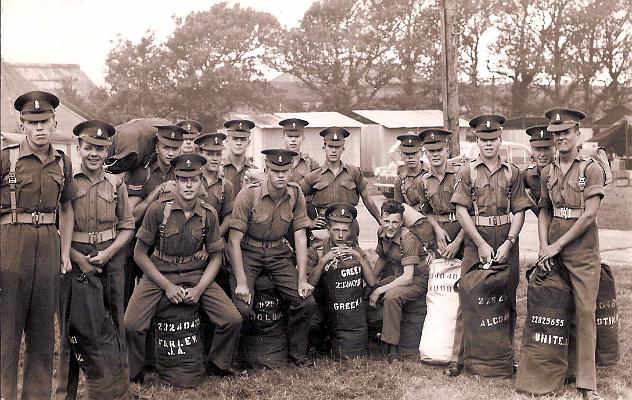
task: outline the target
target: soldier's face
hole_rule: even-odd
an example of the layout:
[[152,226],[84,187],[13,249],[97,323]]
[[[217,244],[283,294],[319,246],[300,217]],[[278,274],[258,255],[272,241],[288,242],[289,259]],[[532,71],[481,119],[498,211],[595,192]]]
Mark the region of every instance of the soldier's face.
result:
[[104,161],[107,157],[108,151],[108,147],[106,146],[95,145],[87,142],[84,140],[79,140],[78,151],[82,161],[82,166],[85,170],[90,171],[98,171],[102,168]]
[[407,168],[411,169],[415,169],[422,164],[421,163],[421,152],[410,153],[406,153],[402,152],[401,154],[401,158]]
[[499,137],[492,139],[488,139],[478,138],[477,141],[481,156],[484,158],[493,158],[498,157],[500,146],[503,140]]
[[532,156],[536,164],[540,169],[548,165],[553,161],[555,149],[553,146],[549,146],[545,147],[532,147]]
[[239,156],[244,155],[250,142],[249,138],[240,137],[236,137],[228,134],[227,142],[227,146],[230,151],[235,155]]
[[329,163],[330,162],[334,163],[339,161],[344,150],[344,146],[334,146],[327,144],[324,147],[326,159]]
[[576,149],[579,138],[580,132],[577,127],[573,127],[562,131],[554,132],[553,133],[556,147],[560,153],[566,153],[574,151]]
[[445,163],[447,159],[448,155],[448,151],[447,147],[443,147],[439,149],[426,150],[427,155],[431,166],[436,167],[442,167]]
[[222,157],[222,150],[204,150],[206,149],[198,149],[198,153],[204,157],[208,161],[205,165],[206,170],[213,172],[217,172],[221,165]]
[[299,152],[301,147],[302,142],[304,138],[303,134],[302,134],[298,136],[292,136],[285,134],[284,135],[284,140],[285,146],[287,150],[291,150],[297,152]]
[[165,145],[164,143],[158,142],[156,146],[156,151],[159,161],[165,165],[169,165],[171,161],[175,157],[180,154],[180,147],[173,147]]
[[50,145],[51,138],[57,127],[57,123],[54,116],[50,116],[52,117],[42,121],[37,121],[21,120],[21,126],[24,133],[25,133],[30,144],[36,147],[44,147]]
[[402,215],[398,213],[390,214],[386,213],[382,213],[380,222],[384,233],[388,238],[393,238],[398,234],[401,229],[402,223]]
[[196,147],[193,140],[191,139],[185,139],[180,149],[182,154],[188,154],[195,153]]
[[281,171],[270,169],[272,168],[267,168],[268,181],[275,189],[280,190],[285,189],[288,185],[291,174],[291,170],[285,170]]
[[340,222],[336,221],[328,221],[328,230],[331,242],[334,246],[338,246],[343,244],[349,241],[351,230],[351,223]]
[[181,198],[188,201],[192,200],[196,198],[199,192],[201,185],[201,175],[190,177],[177,177],[177,182],[178,192]]

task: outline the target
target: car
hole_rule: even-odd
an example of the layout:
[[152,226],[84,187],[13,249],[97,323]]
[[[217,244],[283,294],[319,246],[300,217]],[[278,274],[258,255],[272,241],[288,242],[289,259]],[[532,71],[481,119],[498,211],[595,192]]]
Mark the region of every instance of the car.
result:
[[[377,178],[374,184],[379,192],[387,198],[393,198],[394,194],[394,183],[396,178],[403,167],[403,162],[399,161],[398,163],[392,162],[385,166],[379,166],[374,169],[374,176]],[[532,163],[532,152],[530,147],[517,142],[503,141],[500,150],[500,155],[503,160],[508,160],[516,165],[521,171]],[[460,142],[460,153],[464,158],[473,159],[479,155],[479,148],[475,142]],[[421,159],[427,165],[429,164],[425,155]]]

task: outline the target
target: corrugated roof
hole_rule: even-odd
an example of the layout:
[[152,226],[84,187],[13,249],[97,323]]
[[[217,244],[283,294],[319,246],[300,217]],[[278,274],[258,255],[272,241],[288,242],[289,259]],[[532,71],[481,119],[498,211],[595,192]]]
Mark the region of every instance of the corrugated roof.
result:
[[78,64],[37,63],[6,63],[11,67],[19,74],[23,77],[36,85],[38,89],[54,93],[62,87],[63,80],[68,78],[72,79],[73,86],[80,95],[87,96],[97,87],[90,79],[80,68]]
[[[418,128],[443,127],[443,112],[440,110],[353,110],[353,112],[363,117],[387,128]],[[468,122],[460,117],[459,122],[460,127],[469,127]]]
[[232,114],[231,118],[249,119],[255,122],[256,126],[263,128],[280,128],[278,124],[281,120],[289,118],[298,118],[303,119],[309,122],[309,127],[324,128],[332,126],[336,126],[348,128],[356,127],[361,128],[364,124],[337,112],[301,112],[297,113],[279,113],[269,114],[271,113],[256,114],[238,113]]

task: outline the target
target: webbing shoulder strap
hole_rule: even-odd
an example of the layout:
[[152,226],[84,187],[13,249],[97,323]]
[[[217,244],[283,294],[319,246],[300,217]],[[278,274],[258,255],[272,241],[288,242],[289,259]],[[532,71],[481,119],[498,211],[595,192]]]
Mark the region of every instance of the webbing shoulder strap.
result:
[[584,193],[586,185],[586,169],[590,163],[594,162],[595,159],[582,157],[580,160],[579,168],[578,183],[579,190],[580,194],[580,206],[582,213],[585,208],[585,195]]
[[[478,208],[475,190],[475,184],[477,177],[477,168],[472,165],[474,163],[470,162],[469,165],[470,175],[471,197],[475,213],[475,216],[479,217],[479,210]],[[504,172],[508,182],[507,195],[507,209],[508,213],[511,212],[511,186],[512,182],[513,172],[512,164],[507,162],[508,163],[501,162],[501,169],[503,164],[507,166]]]
[[16,186],[16,166],[19,155],[19,147],[13,147],[9,149],[9,156],[10,166],[8,176],[8,180],[10,188],[10,202],[12,217],[12,223],[15,223],[17,220],[17,209]]
[[161,256],[164,255],[164,249],[165,229],[172,210],[173,205],[173,201],[168,201],[165,205],[163,212],[163,219],[159,227],[159,252]]
[[118,189],[120,185],[122,182],[122,180],[118,178],[114,175],[106,172],[105,177],[111,185],[114,190],[114,199],[116,199],[118,195]]

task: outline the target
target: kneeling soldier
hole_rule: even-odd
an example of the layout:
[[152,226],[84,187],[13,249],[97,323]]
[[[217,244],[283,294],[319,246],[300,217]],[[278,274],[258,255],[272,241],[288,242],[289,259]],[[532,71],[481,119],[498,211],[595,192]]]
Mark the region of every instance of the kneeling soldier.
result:
[[368,331],[364,298],[364,290],[363,279],[369,287],[373,287],[377,281],[364,251],[350,240],[351,232],[351,226],[357,215],[357,209],[348,203],[335,203],[326,208],[325,215],[328,225],[329,236],[323,243],[312,246],[308,251],[308,265],[313,268],[307,281],[315,287],[322,278],[324,288],[328,322],[332,344],[332,352],[335,357],[349,358],[366,354],[368,347]]
[[[109,312],[118,331],[120,340],[124,340],[123,321],[123,298],[125,254],[121,250],[132,238],[135,226],[133,214],[129,205],[126,186],[120,178],[105,172],[103,165],[108,153],[108,147],[115,132],[113,125],[97,120],[89,120],[79,124],[73,129],[73,133],[78,136],[78,151],[81,158],[81,164],[74,176],[76,191],[72,199],[74,214],[74,229],[70,254],[72,265],[72,273],[62,277],[61,288],[61,298],[59,314],[61,339],[56,398],[76,398],[79,379],[79,367],[68,336],[68,324],[71,318],[89,320],[93,315],[70,315],[71,307],[71,298],[80,295],[72,292],[72,281],[81,273],[94,274],[100,279],[103,286],[103,299],[105,307]],[[127,354],[122,354],[121,358],[126,359]]]
[[[134,259],[144,274],[132,295],[125,316],[125,327],[128,341],[130,377],[135,380],[141,380],[144,361],[145,337],[162,296],[166,295],[173,304],[184,302],[190,304],[198,303],[216,327],[214,337],[207,364],[207,370],[216,375],[232,374],[231,363],[241,327],[241,317],[222,289],[214,281],[222,259],[223,242],[219,234],[219,224],[217,214],[212,207],[197,198],[201,184],[202,167],[206,161],[202,156],[195,154],[185,154],[175,158],[171,161],[177,181],[177,191],[174,199],[153,203],[147,211],[137,235],[137,242],[134,253]],[[156,247],[150,258],[147,253],[152,246]],[[204,260],[210,255],[208,265]],[[190,286],[185,291],[182,286]],[[202,249],[204,254],[198,258]]]
[[388,345],[388,351],[389,359],[393,360],[397,358],[397,349],[400,339],[400,331],[402,316],[402,307],[409,302],[426,297],[429,270],[425,260],[427,254],[421,241],[412,233],[402,226],[404,207],[401,203],[394,200],[388,200],[381,205],[381,226],[378,232],[378,243],[376,249],[378,258],[374,267],[374,272],[377,277],[385,266],[390,267],[393,273],[380,281],[370,297],[370,305],[375,308],[379,299],[383,294],[383,316],[381,340]]
[[[307,281],[306,269],[307,253],[306,228],[311,224],[306,214],[305,199],[299,187],[293,183],[289,183],[293,159],[298,153],[289,150],[274,149],[261,151],[266,155],[266,179],[260,182],[250,184],[237,194],[233,210],[231,228],[229,234],[229,253],[232,266],[231,285],[233,300],[243,317],[248,316],[252,310],[252,298],[256,276],[268,273],[276,285],[283,299],[289,303],[288,339],[290,360],[298,365],[304,363],[307,347],[309,320],[315,304],[312,295],[313,287]],[[294,232],[296,257],[283,237],[289,232]],[[297,265],[293,265],[295,256]]]

